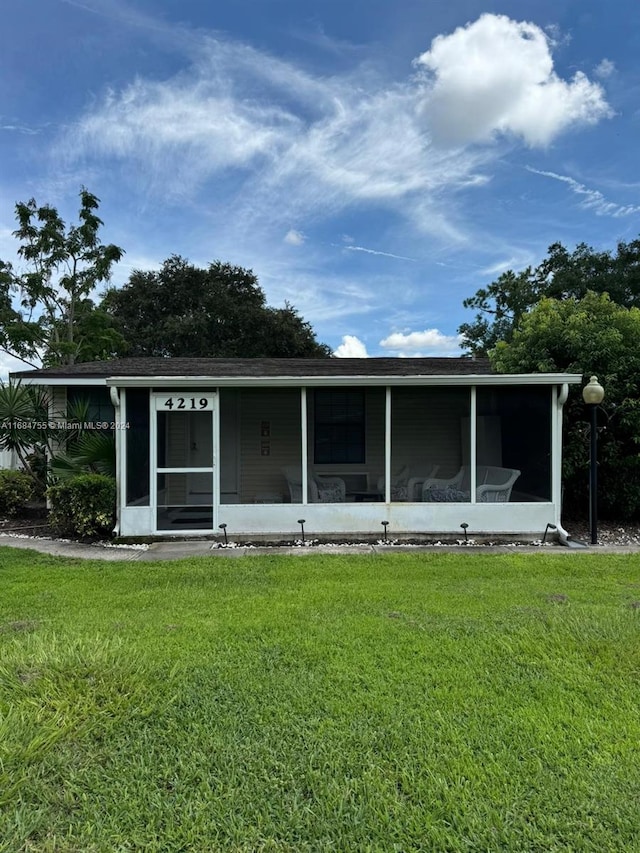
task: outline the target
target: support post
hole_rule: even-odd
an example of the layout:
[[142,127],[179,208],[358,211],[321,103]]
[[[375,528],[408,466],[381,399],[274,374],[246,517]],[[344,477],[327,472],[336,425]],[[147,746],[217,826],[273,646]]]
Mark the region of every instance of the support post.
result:
[[590,463],[590,483],[589,487],[590,509],[590,524],[591,544],[597,544],[597,405],[590,405],[591,412]]
[[596,376],[591,376],[589,383],[583,389],[583,400],[590,410],[590,466],[589,489],[589,515],[591,538],[591,545],[597,544],[597,410],[604,397],[604,390]]

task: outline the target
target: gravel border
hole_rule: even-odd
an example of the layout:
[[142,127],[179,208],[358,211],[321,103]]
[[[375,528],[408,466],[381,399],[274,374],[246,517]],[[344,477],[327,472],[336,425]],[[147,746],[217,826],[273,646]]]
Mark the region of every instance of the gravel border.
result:
[[[228,552],[236,550],[253,551],[273,549],[314,551],[320,548],[330,551],[347,548],[353,551],[369,549],[384,550],[393,548],[399,550],[442,548],[503,548],[507,549],[557,547],[557,541],[547,541],[543,543],[541,538],[530,540],[526,539],[518,540],[514,537],[488,536],[477,539],[470,536],[467,541],[455,535],[418,539],[411,537],[359,541],[355,538],[342,539],[339,535],[330,541],[308,537],[304,543],[300,539],[293,537],[270,542],[248,539],[238,542],[230,541],[226,547],[217,537],[154,540],[150,542],[122,543],[118,542],[87,540],[76,540],[58,537],[43,519],[0,519],[0,543],[9,539],[51,542],[68,545],[80,545],[104,548],[118,552],[155,550],[163,544],[173,543],[185,546],[197,543],[206,544],[212,552]],[[613,547],[640,549],[640,524],[603,521],[598,524],[598,545],[591,546],[589,523],[583,520],[573,522],[562,522],[573,543],[590,547]]]

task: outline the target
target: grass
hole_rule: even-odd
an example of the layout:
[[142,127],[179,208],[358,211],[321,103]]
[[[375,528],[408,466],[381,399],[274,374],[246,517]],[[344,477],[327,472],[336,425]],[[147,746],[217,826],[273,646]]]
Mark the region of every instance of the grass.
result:
[[72,561],[3,548],[0,552],[0,851],[279,851],[612,851],[640,851],[638,804],[640,792],[640,556],[428,554],[221,558],[135,564]]

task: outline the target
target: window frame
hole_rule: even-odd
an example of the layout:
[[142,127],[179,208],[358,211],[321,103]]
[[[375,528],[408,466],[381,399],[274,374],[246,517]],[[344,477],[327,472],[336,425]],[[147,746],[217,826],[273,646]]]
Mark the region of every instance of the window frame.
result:
[[[314,393],[313,426],[313,456],[315,465],[357,465],[366,463],[366,391],[361,388],[340,389],[316,388]],[[331,431],[342,431],[344,435],[342,439],[331,435]],[[349,407],[357,409],[357,421],[349,411]],[[345,413],[339,418],[341,406]],[[357,397],[358,401],[354,402],[347,399]],[[323,400],[323,396],[329,399]]]

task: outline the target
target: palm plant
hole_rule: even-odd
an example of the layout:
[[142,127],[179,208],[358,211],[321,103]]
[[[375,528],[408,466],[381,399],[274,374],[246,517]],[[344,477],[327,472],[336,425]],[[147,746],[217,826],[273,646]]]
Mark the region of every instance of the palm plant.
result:
[[101,473],[115,478],[115,443],[113,433],[85,429],[88,418],[88,402],[81,400],[69,405],[65,413],[52,414],[49,394],[42,387],[23,384],[19,381],[5,383],[0,381],[0,449],[14,451],[21,466],[31,477],[41,491],[45,486],[46,470],[56,480],[66,479],[81,473]]
[[97,473],[115,477],[116,466],[114,433],[110,432],[96,431],[81,431],[75,440],[69,443],[64,450],[52,454],[50,468],[52,475],[58,480],[65,480],[82,473]]
[[49,446],[49,398],[44,389],[38,386],[24,385],[20,382],[0,382],[0,449],[11,451],[16,455],[21,466],[37,484],[41,485],[41,463]]

